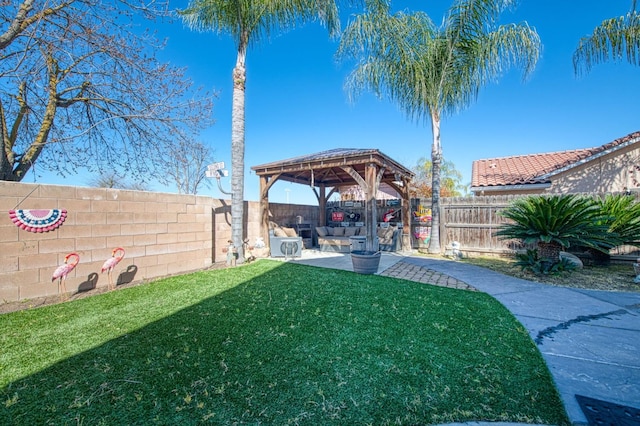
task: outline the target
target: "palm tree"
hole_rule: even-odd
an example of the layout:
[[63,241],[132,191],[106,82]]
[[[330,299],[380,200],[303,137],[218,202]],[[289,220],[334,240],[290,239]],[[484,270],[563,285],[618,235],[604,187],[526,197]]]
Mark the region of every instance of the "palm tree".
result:
[[442,162],[440,130],[442,117],[464,108],[475,100],[481,87],[497,79],[504,69],[514,66],[523,68],[525,78],[534,70],[541,46],[538,34],[525,23],[497,26],[497,20],[502,11],[515,4],[517,0],[456,0],[450,9],[441,27],[436,27],[428,15],[422,12],[408,13],[400,12],[390,15],[390,0],[368,0],[366,13],[356,17],[345,30],[337,54],[339,58],[354,57],[360,59],[346,84],[355,95],[365,89],[371,90],[379,96],[385,95],[400,105],[410,118],[430,121],[432,130],[432,232],[428,252],[440,253],[439,221],[440,173]]
[[636,0],[633,0],[631,10],[623,16],[606,20],[596,27],[591,35],[581,39],[575,52],[573,58],[575,74],[588,73],[594,65],[607,61],[610,57],[615,60],[621,60],[625,58],[631,64],[640,66],[640,15],[636,10]]
[[231,180],[232,202],[231,212],[232,220],[231,224],[233,245],[238,249],[237,263],[244,263],[243,243],[244,188],[245,118],[245,110],[246,58],[248,48],[257,44],[273,32],[286,30],[309,21],[319,20],[328,27],[330,35],[335,36],[339,31],[339,18],[336,0],[286,0],[264,1],[240,0],[191,0],[188,8],[180,12],[183,19],[192,29],[230,33],[235,40],[237,51],[236,63],[232,73],[233,85],[232,108],[232,128],[231,141],[232,155]]

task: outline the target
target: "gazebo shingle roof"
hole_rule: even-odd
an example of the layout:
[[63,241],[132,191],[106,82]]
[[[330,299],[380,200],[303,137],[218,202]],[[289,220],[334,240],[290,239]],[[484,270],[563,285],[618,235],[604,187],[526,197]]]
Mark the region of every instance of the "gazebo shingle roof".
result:
[[252,167],[252,169],[257,168],[266,168],[271,166],[288,165],[307,162],[315,162],[330,159],[353,156],[354,155],[361,155],[371,153],[378,153],[378,149],[367,149],[345,148],[335,148],[333,149],[311,154],[308,154],[300,156]]
[[352,177],[342,168],[348,165],[362,175],[366,164],[372,162],[377,164],[385,169],[381,182],[393,182],[398,175],[405,178],[411,179],[415,176],[413,172],[376,149],[337,148],[312,154],[305,155],[250,167],[259,176],[271,176],[278,175],[278,179],[312,186],[322,184],[328,187],[335,187],[356,184]]

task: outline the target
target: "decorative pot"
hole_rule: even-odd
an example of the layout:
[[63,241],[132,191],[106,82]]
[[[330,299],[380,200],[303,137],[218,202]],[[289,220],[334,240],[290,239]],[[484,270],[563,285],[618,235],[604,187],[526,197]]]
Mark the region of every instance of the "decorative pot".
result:
[[362,274],[375,274],[378,269],[381,256],[381,252],[379,251],[375,252],[371,251],[352,251],[351,255],[353,267],[354,272]]

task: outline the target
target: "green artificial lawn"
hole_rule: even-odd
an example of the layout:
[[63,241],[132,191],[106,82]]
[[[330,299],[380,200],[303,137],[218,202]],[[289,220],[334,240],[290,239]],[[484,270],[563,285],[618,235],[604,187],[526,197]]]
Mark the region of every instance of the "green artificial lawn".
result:
[[419,424],[480,420],[568,424],[565,412],[541,355],[523,327],[501,305],[486,294],[448,289],[395,279],[265,260],[240,267],[194,273],[61,304],[0,316],[0,424],[42,425],[188,424],[348,424],[352,425]]

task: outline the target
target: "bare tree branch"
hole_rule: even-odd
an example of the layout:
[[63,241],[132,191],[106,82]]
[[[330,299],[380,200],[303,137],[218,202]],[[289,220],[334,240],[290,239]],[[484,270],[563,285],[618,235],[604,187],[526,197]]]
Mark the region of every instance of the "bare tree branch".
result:
[[185,75],[186,70],[159,63],[154,54],[162,46],[153,34],[140,28],[142,20],[169,16],[164,4],[145,5],[144,0],[124,0],[109,2],[97,0],[23,0],[18,4],[5,0],[0,0],[0,131],[3,145],[0,161],[0,180],[20,181],[37,161],[40,168],[66,175],[83,166],[91,170],[124,170],[135,180],[156,178],[164,182],[166,161],[178,143],[193,143],[198,131],[212,124],[213,94],[194,89],[191,82]]

